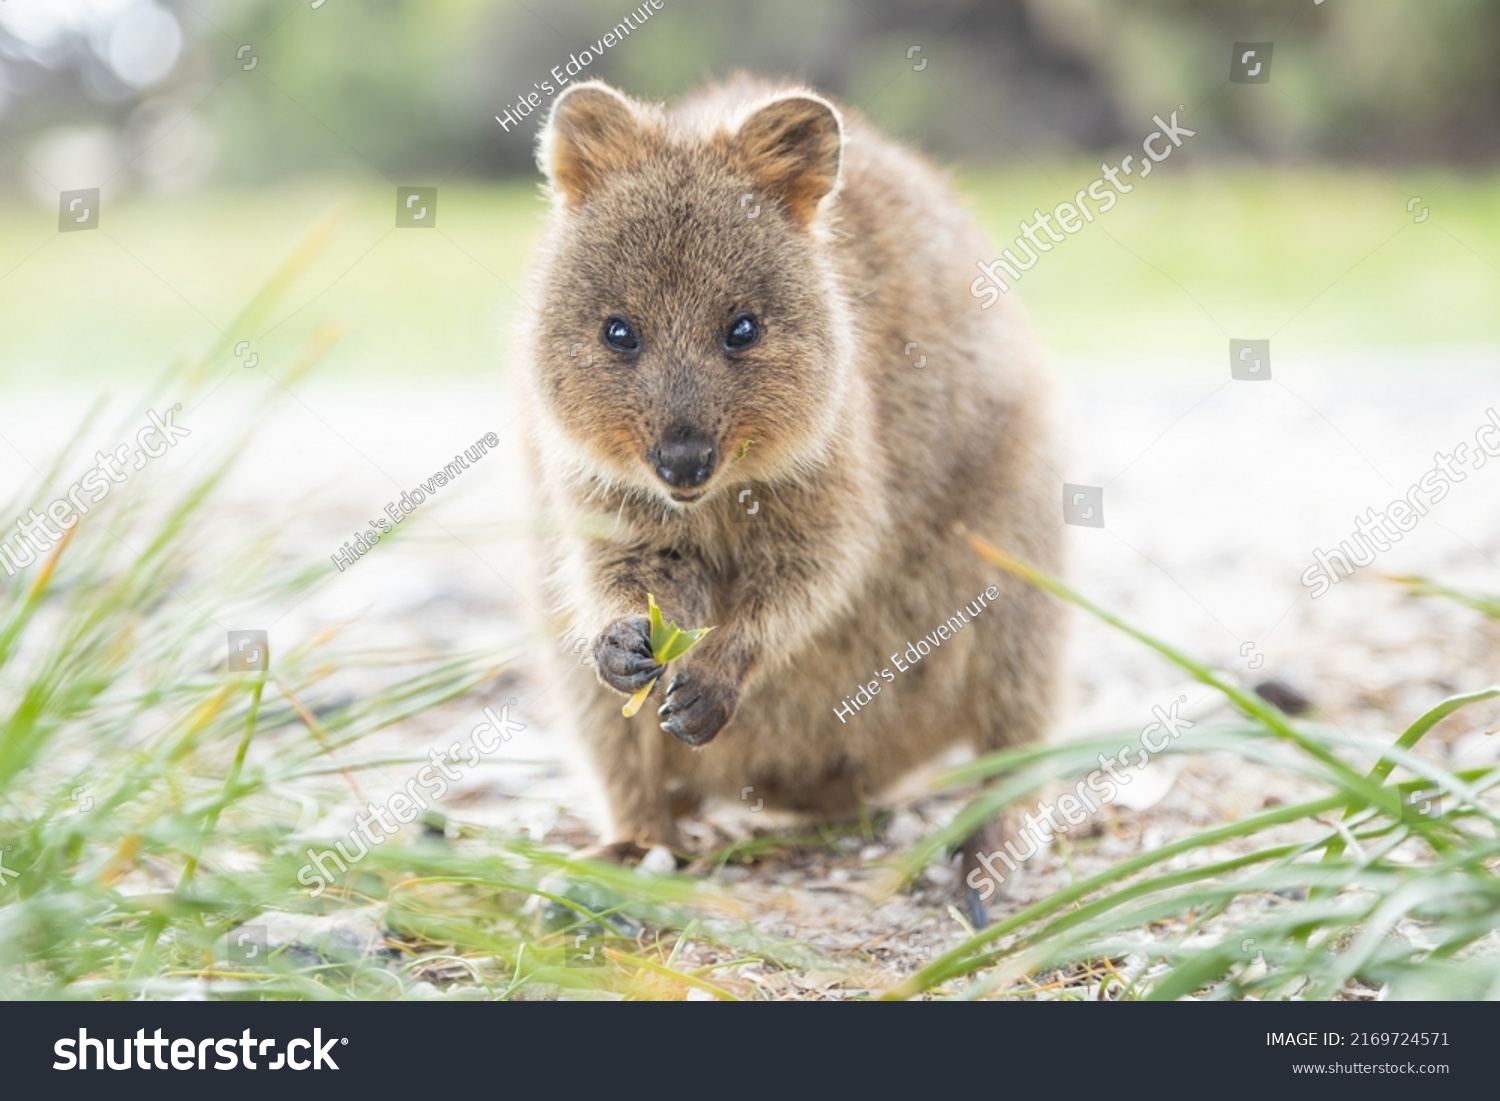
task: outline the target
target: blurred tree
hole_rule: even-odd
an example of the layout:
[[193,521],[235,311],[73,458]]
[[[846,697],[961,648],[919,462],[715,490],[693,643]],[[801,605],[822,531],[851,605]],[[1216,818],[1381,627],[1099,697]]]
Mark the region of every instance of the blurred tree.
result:
[[[879,0],[666,1],[639,29],[591,63],[585,72],[650,98],[673,96],[709,76],[743,68],[798,76],[854,104],[881,123],[945,158],[983,160],[1110,147],[1139,139],[1152,114],[1184,103],[1200,135],[1194,149],[1300,159],[1494,161],[1500,132],[1500,0],[1448,0],[1421,7],[1398,0]],[[378,172],[403,181],[531,172],[531,142],[546,105],[508,133],[494,119],[623,19],[632,0],[326,0],[317,8],[302,0],[9,0],[0,12],[0,167],[12,183],[23,174],[26,150],[55,127],[89,125],[121,134],[120,161],[128,161],[189,118],[213,133],[221,177],[245,182],[310,172]],[[1275,41],[1273,83],[1248,89],[1227,82],[1234,41]]]

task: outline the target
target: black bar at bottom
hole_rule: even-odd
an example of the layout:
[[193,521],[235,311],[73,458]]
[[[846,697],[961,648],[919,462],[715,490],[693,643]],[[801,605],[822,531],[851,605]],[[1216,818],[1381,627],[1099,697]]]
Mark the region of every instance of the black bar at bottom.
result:
[[6,1004],[0,1052],[0,1085],[6,1095],[108,1082],[122,1072],[160,1096],[263,1096],[266,1088],[300,1097],[333,1088],[440,1090],[541,1088],[565,1096],[623,1086],[736,1096],[870,1088],[883,1097],[893,1092],[973,1087],[991,1096],[1072,1085],[1091,1092],[1122,1076],[1159,1087],[1300,1095],[1342,1088],[1381,1098],[1433,1082],[1435,1089],[1482,1088],[1494,1080],[1484,1046],[1494,1042],[1500,1011],[1493,1003],[1312,1003],[1158,1004],[1002,1003],[874,1005],[793,1004],[438,1003],[51,1002]]

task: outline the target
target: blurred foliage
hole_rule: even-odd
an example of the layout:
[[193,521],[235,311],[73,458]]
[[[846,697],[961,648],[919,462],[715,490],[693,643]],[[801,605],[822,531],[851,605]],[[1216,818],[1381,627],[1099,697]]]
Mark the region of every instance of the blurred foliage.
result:
[[[1106,149],[1141,139],[1153,114],[1181,104],[1199,132],[1194,157],[1235,154],[1290,160],[1318,157],[1383,163],[1433,159],[1469,166],[1493,161],[1500,131],[1500,71],[1491,63],[1500,35],[1500,0],[1449,0],[1421,6],[1394,0],[853,0],[740,2],[669,0],[584,72],[646,97],[671,97],[709,77],[739,69],[795,75],[856,105],[878,122],[945,158],[982,162]],[[154,86],[132,90],[107,76],[80,29],[73,44],[29,51],[0,21],[0,180],[15,182],[26,176],[26,147],[51,128],[96,124],[122,135],[118,159],[148,165],[202,126],[213,145],[220,178],[245,182],[313,172],[379,172],[399,183],[530,172],[530,140],[546,106],[507,134],[494,119],[634,10],[628,0],[328,0],[316,10],[305,0],[129,0],[172,10],[186,37],[183,54],[168,76]],[[1273,82],[1265,87],[1228,84],[1229,58],[1235,41],[1274,41]],[[9,0],[12,12],[31,4],[77,4],[80,0]]]
[[[1183,106],[1197,137],[1113,215],[1061,247],[1018,285],[1050,346],[1063,356],[1194,356],[1218,364],[1228,322],[1322,346],[1495,343],[1500,282],[1500,177],[1493,168],[1500,123],[1500,74],[1488,60],[1500,38],[1500,0],[1447,0],[1424,9],[1390,0],[929,0],[728,3],[663,0],[663,7],[586,70],[644,97],[666,97],[736,68],[793,74],[843,97],[893,132],[961,165],[960,182],[997,246],[1035,209],[1050,207],[1096,177],[1100,160],[1136,150],[1154,115]],[[17,14],[84,6],[87,0],[8,0],[0,9],[0,310],[0,378],[136,374],[218,333],[237,301],[331,205],[346,215],[305,296],[252,336],[267,355],[291,354],[321,316],[348,319],[352,337],[332,354],[334,371],[493,370],[505,362],[503,343],[540,215],[531,143],[544,107],[507,133],[494,118],[634,9],[617,0],[324,0],[112,0],[113,4],[170,8],[183,28],[182,54],[160,83],[135,89],[108,75],[97,34],[21,49]],[[437,234],[391,233],[393,187],[442,184]],[[104,234],[56,235],[56,191],[103,185]],[[1233,41],[1275,41],[1270,85],[1227,82]],[[1433,216],[1417,225],[1405,205],[1417,195]],[[4,194],[24,186],[40,201],[33,206]]]

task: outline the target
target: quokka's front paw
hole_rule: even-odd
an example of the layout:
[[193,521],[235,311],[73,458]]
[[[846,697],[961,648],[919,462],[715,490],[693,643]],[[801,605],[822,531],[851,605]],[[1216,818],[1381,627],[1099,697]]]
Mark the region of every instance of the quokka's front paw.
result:
[[689,746],[701,746],[712,740],[731,719],[737,706],[739,692],[736,684],[703,666],[686,666],[673,675],[668,683],[665,701],[657,711],[662,720],[660,727]]
[[593,655],[600,680],[607,686],[627,695],[636,692],[662,673],[664,667],[656,662],[651,643],[649,618],[643,616],[630,616],[615,620],[594,640]]

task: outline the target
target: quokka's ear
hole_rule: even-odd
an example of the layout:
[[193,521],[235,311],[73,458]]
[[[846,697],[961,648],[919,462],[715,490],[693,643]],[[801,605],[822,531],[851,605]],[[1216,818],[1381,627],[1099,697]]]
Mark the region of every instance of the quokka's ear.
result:
[[737,164],[748,170],[767,195],[780,202],[798,223],[808,227],[816,217],[820,202],[838,187],[843,140],[842,122],[836,109],[828,102],[811,94],[797,93],[776,99],[754,111],[743,123],[733,138],[731,153]]
[[655,131],[631,100],[602,82],[590,81],[566,89],[555,102],[547,126],[542,130],[538,150],[538,165],[567,205],[579,205],[610,175],[631,168],[645,156],[650,132]]

